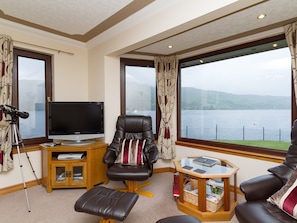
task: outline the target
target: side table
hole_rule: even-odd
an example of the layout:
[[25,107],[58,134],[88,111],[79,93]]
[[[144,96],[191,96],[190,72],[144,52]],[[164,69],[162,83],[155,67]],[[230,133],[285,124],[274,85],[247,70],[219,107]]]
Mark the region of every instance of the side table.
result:
[[[237,175],[238,167],[226,160],[220,159],[215,159],[219,162],[212,166],[207,166],[193,161],[198,157],[188,157],[179,160],[175,160],[174,163],[176,169],[179,173],[179,189],[180,193],[179,198],[177,201],[179,210],[184,212],[190,215],[193,215],[198,218],[202,221],[227,221],[231,219],[234,214],[234,210],[237,204],[237,196],[236,192],[237,184]],[[215,212],[207,211],[206,204],[207,201],[206,196],[207,196],[206,189],[207,180],[212,179],[216,179],[220,178],[223,184],[224,196],[223,200],[224,205]],[[198,202],[197,206],[188,202],[184,200],[184,180],[186,175],[193,179],[197,180],[198,186],[197,184],[199,199],[197,195]],[[230,182],[230,178],[234,178],[233,187],[233,195],[231,200]]]

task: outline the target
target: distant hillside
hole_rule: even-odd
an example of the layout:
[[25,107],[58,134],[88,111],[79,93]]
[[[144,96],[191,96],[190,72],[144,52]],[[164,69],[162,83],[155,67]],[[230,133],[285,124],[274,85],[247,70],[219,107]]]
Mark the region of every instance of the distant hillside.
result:
[[182,97],[181,101],[182,105],[182,109],[187,110],[241,110],[264,109],[291,109],[291,98],[283,96],[272,96],[250,95],[242,95],[227,93],[216,91],[209,91],[186,87],[182,89]]
[[129,99],[126,103],[126,110],[129,111],[133,111],[137,110],[148,111],[152,110],[152,111],[156,109],[155,96],[156,88],[154,87],[150,87],[149,85],[137,83],[138,82],[130,82],[129,84],[129,88],[126,89],[126,98],[130,98]]
[[[242,95],[227,93],[216,91],[210,91],[187,87],[183,87],[182,90],[182,96],[181,105],[183,110],[237,110],[270,109],[290,109],[291,103],[291,97],[275,96],[247,95]],[[155,110],[155,96],[156,88],[150,86],[146,84],[142,84],[135,82],[129,82],[129,89],[126,89],[126,97],[130,99],[130,100],[126,102],[126,106],[127,110],[131,111],[138,110]]]

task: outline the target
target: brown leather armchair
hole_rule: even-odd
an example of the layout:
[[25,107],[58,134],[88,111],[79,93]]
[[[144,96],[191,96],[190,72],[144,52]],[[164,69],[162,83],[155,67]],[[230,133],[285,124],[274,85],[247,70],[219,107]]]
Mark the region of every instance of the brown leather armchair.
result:
[[246,199],[246,202],[238,204],[235,210],[236,215],[239,222],[242,223],[290,223],[292,222],[297,223],[297,220],[291,217],[285,213],[276,206],[265,200],[283,187],[288,180],[291,174],[297,165],[297,121],[296,119],[292,127],[291,136],[291,144],[287,152],[285,161],[280,165],[267,170],[271,173],[265,175],[256,177],[247,181],[241,183],[240,188],[244,194]]
[[[158,155],[159,153],[157,148],[152,130],[152,120],[150,116],[119,116],[117,122],[116,127],[116,131],[112,143],[108,146],[107,151],[103,158],[103,162],[108,165],[107,172],[107,176],[109,180],[116,181],[122,181],[126,183],[127,188],[121,189],[129,192],[135,192],[152,198],[153,194],[147,191],[139,190],[143,187],[149,185],[149,181],[138,185],[136,181],[145,181],[151,177],[153,172],[153,165],[158,159]],[[143,165],[128,165],[120,163],[115,163],[120,153],[120,146],[123,139],[146,140],[143,150]]]

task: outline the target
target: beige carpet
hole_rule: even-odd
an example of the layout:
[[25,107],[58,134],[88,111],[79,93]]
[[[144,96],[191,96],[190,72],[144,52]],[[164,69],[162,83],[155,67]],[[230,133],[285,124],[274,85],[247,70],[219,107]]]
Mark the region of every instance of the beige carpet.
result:
[[[0,222],[15,223],[98,223],[100,218],[99,217],[83,213],[74,212],[74,202],[87,190],[83,189],[56,189],[51,193],[47,193],[44,187],[40,186],[36,186],[27,189],[31,210],[30,214],[27,210],[27,205],[24,190],[18,191],[13,193],[0,196]],[[154,193],[154,198],[149,198],[142,196],[141,195],[132,210],[124,222],[127,223],[153,223],[162,218],[169,216],[185,214],[178,210],[174,199],[172,195],[172,189],[173,173],[161,173],[159,174],[155,174],[151,179],[151,185],[147,186],[145,189]],[[123,186],[121,182],[111,182],[106,186],[111,188]],[[230,222],[233,223],[239,223],[234,215]],[[244,198],[239,195],[239,200]]]

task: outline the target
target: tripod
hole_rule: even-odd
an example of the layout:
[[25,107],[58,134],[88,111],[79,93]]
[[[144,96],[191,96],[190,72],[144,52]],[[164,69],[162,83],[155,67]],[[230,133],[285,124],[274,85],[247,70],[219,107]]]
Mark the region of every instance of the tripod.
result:
[[7,121],[10,121],[10,125],[7,128],[5,132],[4,137],[1,142],[5,142],[3,141],[8,138],[8,137],[11,132],[11,144],[12,146],[16,146],[18,154],[18,159],[21,172],[21,176],[22,178],[25,195],[27,203],[27,206],[28,212],[31,212],[31,210],[28,197],[26,184],[22,168],[23,167],[20,150],[20,146],[19,145],[21,144],[29,163],[36,180],[38,183],[39,184],[40,184],[36,175],[29,157],[27,151],[25,147],[18,128],[16,122],[17,124],[17,118],[16,114],[14,117],[12,114],[11,118],[13,119]]

